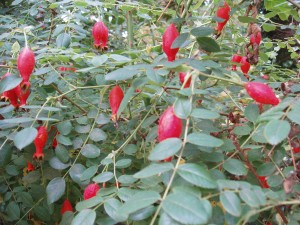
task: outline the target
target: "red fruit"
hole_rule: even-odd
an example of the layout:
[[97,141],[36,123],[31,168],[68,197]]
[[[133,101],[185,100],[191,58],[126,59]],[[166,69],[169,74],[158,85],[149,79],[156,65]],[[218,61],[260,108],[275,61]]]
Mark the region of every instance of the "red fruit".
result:
[[34,54],[29,47],[26,46],[21,52],[19,55],[17,62],[17,66],[22,78],[24,82],[28,82],[31,74],[33,72],[35,64],[35,58]]
[[[180,72],[179,75],[180,82],[183,84],[186,76],[186,73]],[[190,77],[187,81],[184,87],[185,88],[189,88],[190,86],[191,81],[192,77]]]
[[261,79],[262,78],[266,80],[269,80],[269,76],[265,75],[261,75]]
[[169,157],[164,159],[163,161],[166,162],[171,162],[173,158],[172,156]]
[[178,31],[174,24],[172,22],[167,28],[164,33],[163,35],[162,42],[162,47],[164,52],[167,56],[168,57],[168,61],[174,61],[176,57],[176,55],[179,50],[179,48],[172,48],[172,45],[174,41],[179,35]]
[[27,162],[27,169],[26,167],[27,172],[34,171],[35,169],[34,165],[29,162]]
[[[10,90],[3,92],[0,98],[5,100],[6,101],[10,101],[11,104],[16,108],[17,108],[19,104],[18,102],[19,90],[19,86],[16,87]],[[10,73],[7,73],[1,77],[1,80],[11,75]]]
[[108,30],[104,23],[101,21],[95,23],[92,29],[92,33],[94,40],[94,47],[97,48],[103,49],[107,49],[108,34]]
[[215,29],[219,32],[217,33],[221,33],[224,27],[230,18],[230,14],[229,16],[230,10],[231,10],[229,6],[226,2],[225,0],[223,7],[221,7],[217,10],[216,15],[219,18],[223,19],[225,21],[219,22],[217,22],[217,27]]
[[61,66],[57,68],[59,69],[57,70],[62,71],[66,71],[68,69],[65,67]]
[[23,84],[23,85],[21,84],[18,89],[18,93],[19,91],[18,95],[20,102],[20,106],[26,105],[27,104],[27,100],[30,94],[30,84],[28,81],[27,84]]
[[69,200],[67,198],[63,203],[61,209],[61,215],[62,215],[66,212],[68,211],[73,212],[73,208]]
[[296,154],[300,152],[300,147],[294,147],[293,150],[294,153]]
[[44,126],[40,126],[38,129],[38,133],[34,141],[35,147],[36,147],[36,151],[33,156],[34,159],[39,160],[43,160],[44,156],[43,149],[46,143],[48,138],[48,134],[47,130]]
[[252,34],[250,36],[250,42],[253,47],[254,42],[255,43],[257,43],[255,44],[260,45],[260,43],[262,39],[261,32],[258,32],[256,35]]
[[96,196],[97,193],[100,188],[98,185],[99,184],[94,183],[96,184],[90,184],[85,188],[84,193],[84,200],[86,200],[95,196]]
[[265,176],[259,176],[259,179],[261,183],[261,187],[264,188],[270,188],[268,184]]
[[181,119],[177,117],[174,113],[174,110],[173,106],[170,106],[161,116],[159,120],[158,131],[158,138],[159,142],[160,142],[168,138],[179,138],[181,134],[182,128],[182,123]]
[[[242,56],[235,54],[232,56],[232,60],[231,61],[235,63],[240,63],[242,59]],[[232,70],[235,71],[236,71],[236,65],[232,65]]]
[[256,102],[264,104],[276,105],[279,104],[280,101],[276,96],[272,89],[267,85],[263,83],[257,82],[249,82],[245,84],[245,86],[246,90],[250,97],[256,101]]
[[110,106],[112,110],[112,117],[111,117],[113,121],[116,121],[117,119],[117,113],[120,105],[124,96],[124,94],[121,88],[117,85],[118,86],[113,87],[109,94],[109,100]]
[[57,131],[54,137],[52,144],[53,149],[55,149],[57,147],[58,143],[56,137],[56,136],[60,134],[61,133]]
[[247,60],[247,57],[242,57],[241,62],[240,60],[241,65],[240,67],[242,71],[245,75],[247,75],[250,69],[250,64]]

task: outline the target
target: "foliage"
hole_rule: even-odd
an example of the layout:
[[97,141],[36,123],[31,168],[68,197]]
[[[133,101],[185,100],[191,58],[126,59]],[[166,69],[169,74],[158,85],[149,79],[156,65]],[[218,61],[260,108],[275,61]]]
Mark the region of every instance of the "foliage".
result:
[[[34,73],[30,76],[31,93],[25,106],[15,108],[7,102],[0,102],[0,172],[0,218],[4,224],[90,224],[110,225],[119,223],[140,225],[147,224],[173,225],[188,224],[280,224],[284,223],[298,224],[300,220],[299,201],[299,154],[292,150],[299,147],[300,115],[296,112],[300,109],[298,75],[299,65],[292,63],[299,58],[299,29],[295,22],[300,21],[296,7],[283,0],[266,0],[261,3],[262,11],[256,15],[245,15],[245,9],[259,1],[227,1],[231,9],[230,18],[221,32],[215,35],[215,27],[222,19],[215,16],[217,8],[223,5],[223,1],[173,1],[166,9],[163,1],[117,1],[69,0],[55,1],[15,0],[3,2],[0,19],[0,70],[1,76],[8,72],[14,75],[0,80],[1,93],[15,88],[21,81],[17,66],[17,57],[25,45],[25,33],[36,60]],[[264,30],[262,42],[259,46],[258,65],[252,65],[248,75],[239,70],[231,72],[231,66],[240,64],[231,62],[231,56],[237,53],[245,54],[245,46],[250,42],[246,32],[250,24],[256,23]],[[172,104],[176,115],[183,123],[181,137],[169,138],[158,143],[157,139],[158,121],[163,112]],[[248,95],[244,87],[248,77],[251,81],[267,83],[282,101],[276,106],[256,104]],[[175,61],[169,62],[161,47],[163,33],[172,21],[181,33],[172,44],[172,48],[180,48]],[[108,51],[93,48],[92,27],[99,18],[109,29]],[[38,126],[46,126],[49,133],[43,160],[33,160]],[[117,122],[111,120],[111,109],[109,103],[109,91],[118,84],[122,88],[124,96],[117,113]],[[295,31],[294,35],[281,39],[269,39],[268,32],[288,28]],[[97,183],[101,188],[94,197],[83,200],[84,189],[91,183]],[[287,49],[291,58],[285,67],[276,64],[276,56],[281,49]],[[185,89],[179,78],[179,72],[185,72],[187,79],[192,78],[191,86]],[[61,207],[66,198],[74,207],[74,212],[68,211],[61,215]],[[28,161],[34,165],[34,171],[26,170]],[[272,21],[278,15],[285,25]],[[269,80],[262,79],[262,74],[267,74]],[[265,178],[269,189],[263,182]],[[171,157],[173,161],[164,160]]]

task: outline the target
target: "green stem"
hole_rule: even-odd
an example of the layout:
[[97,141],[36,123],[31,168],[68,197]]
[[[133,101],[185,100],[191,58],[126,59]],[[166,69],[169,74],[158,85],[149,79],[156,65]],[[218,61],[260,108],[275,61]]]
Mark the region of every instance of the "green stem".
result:
[[207,74],[204,73],[200,71],[197,71],[197,73],[201,76],[202,76],[215,79],[231,83],[236,84],[236,85],[244,87],[245,82],[241,82],[235,81],[220,77]]

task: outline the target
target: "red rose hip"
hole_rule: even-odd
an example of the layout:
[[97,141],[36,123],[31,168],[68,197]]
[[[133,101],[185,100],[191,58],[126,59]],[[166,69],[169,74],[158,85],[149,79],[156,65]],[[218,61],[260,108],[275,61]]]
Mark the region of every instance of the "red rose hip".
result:
[[17,66],[21,76],[22,77],[24,82],[28,82],[31,75],[34,69],[35,63],[35,58],[34,54],[30,48],[27,45],[21,52],[18,57],[17,64]]
[[176,57],[176,55],[179,50],[179,48],[172,48],[172,45],[174,41],[179,35],[179,33],[177,29],[173,23],[171,23],[167,28],[163,35],[162,40],[162,46],[163,50],[167,56],[169,62],[170,61],[174,61]]
[[113,121],[116,121],[117,119],[117,113],[124,96],[124,94],[121,88],[117,85],[118,86],[113,87],[109,94],[109,100],[110,106],[112,110],[112,115],[111,117]]

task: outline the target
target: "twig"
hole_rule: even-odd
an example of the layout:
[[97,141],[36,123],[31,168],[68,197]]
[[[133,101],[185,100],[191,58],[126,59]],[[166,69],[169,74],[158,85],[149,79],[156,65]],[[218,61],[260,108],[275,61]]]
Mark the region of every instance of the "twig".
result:
[[168,4],[166,6],[161,14],[157,20],[157,23],[159,21],[164,14],[167,9],[172,1],[173,0],[169,0]]
[[300,9],[300,4],[299,4],[293,0],[286,0],[295,6],[299,9]]

